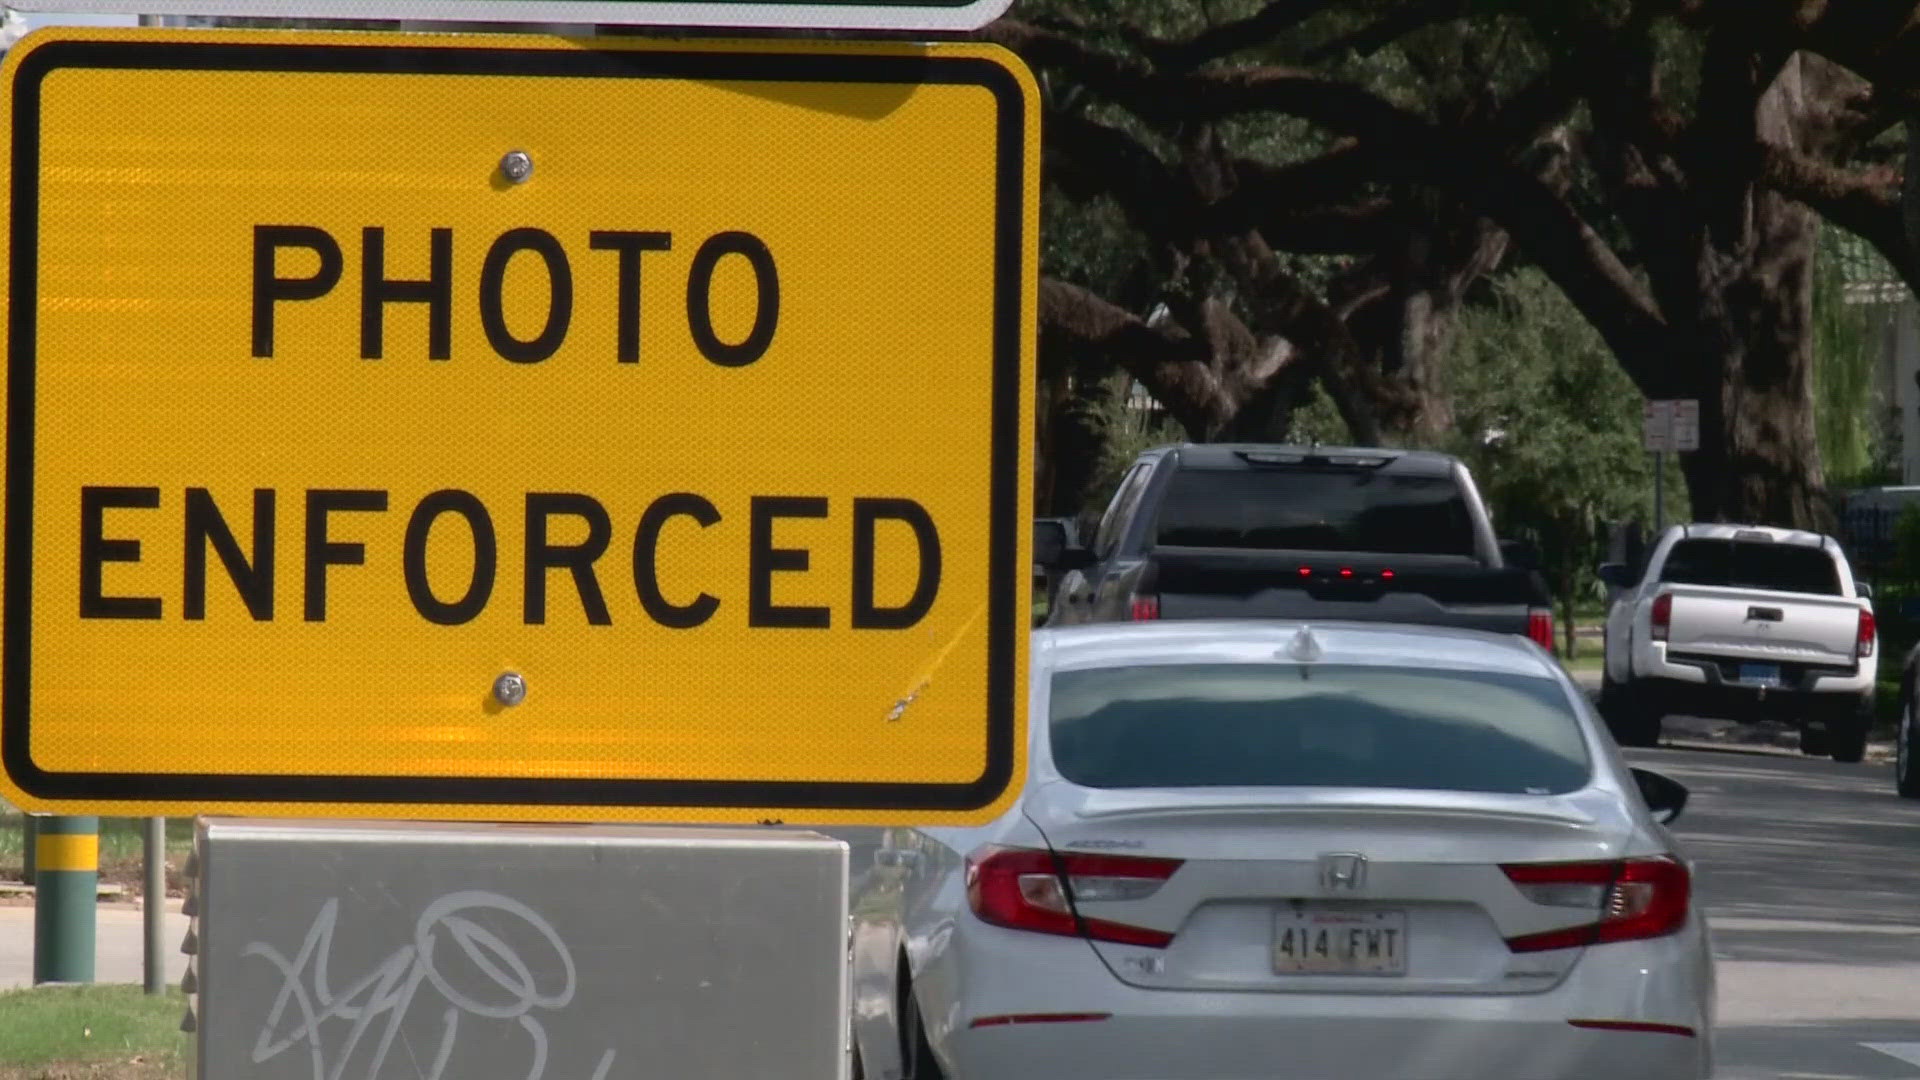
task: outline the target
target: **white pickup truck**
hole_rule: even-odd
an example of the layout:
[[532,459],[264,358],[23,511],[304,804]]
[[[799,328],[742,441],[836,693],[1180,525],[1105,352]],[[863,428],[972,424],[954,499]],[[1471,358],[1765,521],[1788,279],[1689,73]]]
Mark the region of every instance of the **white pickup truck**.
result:
[[1855,581],[1847,558],[1832,538],[1809,532],[1728,524],[1693,524],[1670,527],[1658,538],[1640,572],[1618,563],[1600,567],[1600,577],[1620,592],[1610,606],[1605,631],[1605,658],[1600,707],[1618,743],[1625,746],[1656,746],[1667,714],[1718,717],[1748,722],[1774,718],[1799,726],[1804,753],[1828,753],[1837,762],[1858,762],[1864,753],[1877,674],[1877,627],[1867,587]]

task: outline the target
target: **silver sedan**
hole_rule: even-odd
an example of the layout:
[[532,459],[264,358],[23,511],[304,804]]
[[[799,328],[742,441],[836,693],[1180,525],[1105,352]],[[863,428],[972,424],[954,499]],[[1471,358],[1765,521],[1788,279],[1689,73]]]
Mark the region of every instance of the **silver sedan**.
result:
[[1035,632],[1032,656],[1028,778],[1014,809],[984,828],[890,829],[855,897],[851,948],[855,1074],[871,1078],[1190,1080],[1290,1077],[1702,1078],[1711,1075],[1714,975],[1706,925],[1691,895],[1692,867],[1664,826],[1686,801],[1677,783],[1627,767],[1591,706],[1549,654],[1520,638],[1387,625],[1186,622],[1102,625]]

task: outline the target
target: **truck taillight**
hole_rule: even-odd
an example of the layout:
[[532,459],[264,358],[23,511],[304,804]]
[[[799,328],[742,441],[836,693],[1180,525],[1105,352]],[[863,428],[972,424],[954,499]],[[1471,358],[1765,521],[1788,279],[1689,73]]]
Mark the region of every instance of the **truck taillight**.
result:
[[1870,658],[1874,653],[1877,630],[1876,616],[1869,610],[1862,610],[1859,614],[1858,621],[1856,655],[1858,659]]
[[1608,862],[1508,865],[1501,867],[1516,887],[1534,903],[1546,906],[1588,909],[1597,913],[1598,920],[1578,926],[1511,938],[1506,942],[1513,953],[1525,953],[1660,937],[1676,933],[1686,924],[1690,899],[1690,874],[1684,864],[1667,856]]
[[1137,621],[1148,621],[1160,619],[1160,601],[1158,595],[1133,595],[1130,605],[1129,614],[1130,619]]
[[1672,609],[1672,593],[1662,593],[1654,599],[1651,611],[1650,630],[1652,640],[1665,642],[1669,639]]
[[966,873],[966,890],[970,909],[984,922],[1011,929],[1062,936],[1086,936],[1092,940],[1164,949],[1174,938],[1170,932],[1077,916],[1075,903],[1143,899],[1155,893],[1182,865],[1181,860],[1078,854],[989,845],[969,857]]
[[1536,608],[1529,611],[1527,630],[1527,637],[1533,642],[1550,651],[1554,648],[1554,634],[1551,611],[1548,609]]

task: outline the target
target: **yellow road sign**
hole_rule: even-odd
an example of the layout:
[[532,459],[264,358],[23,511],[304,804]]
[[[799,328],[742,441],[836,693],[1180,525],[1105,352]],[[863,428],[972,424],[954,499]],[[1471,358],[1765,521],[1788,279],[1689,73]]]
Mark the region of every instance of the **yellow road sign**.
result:
[[0,66],[10,127],[4,580],[0,731],[6,798],[33,809],[96,814],[268,813],[453,818],[962,823],[990,818],[1023,774],[1038,206],[1037,92],[1019,61],[992,47],[792,43],[649,45],[523,37],[60,29],[28,36]]

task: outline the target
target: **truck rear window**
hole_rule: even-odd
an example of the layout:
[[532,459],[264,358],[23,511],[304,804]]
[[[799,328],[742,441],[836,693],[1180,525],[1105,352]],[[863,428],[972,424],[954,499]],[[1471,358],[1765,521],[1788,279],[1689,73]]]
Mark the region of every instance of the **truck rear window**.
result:
[[1095,788],[1128,788],[1341,786],[1547,795],[1577,790],[1588,782],[1592,768],[1577,716],[1560,684],[1546,677],[1394,666],[1263,664],[1238,663],[1119,666],[1059,672],[1051,680],[1050,737],[1055,766],[1072,783]]
[[1767,542],[1703,539],[1683,539],[1674,544],[1661,571],[1660,580],[1680,584],[1741,588],[1823,595],[1843,595],[1835,561],[1823,549]]
[[1392,475],[1370,470],[1279,469],[1182,469],[1175,472],[1157,515],[1157,545],[1254,549],[1373,552],[1473,556],[1476,552],[1471,518],[1462,492],[1450,477]]

